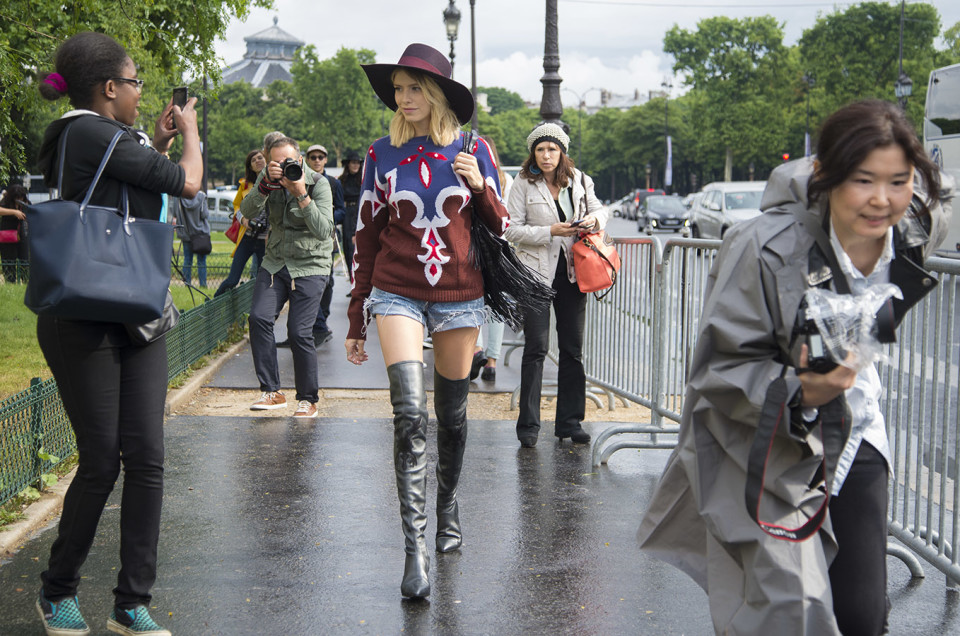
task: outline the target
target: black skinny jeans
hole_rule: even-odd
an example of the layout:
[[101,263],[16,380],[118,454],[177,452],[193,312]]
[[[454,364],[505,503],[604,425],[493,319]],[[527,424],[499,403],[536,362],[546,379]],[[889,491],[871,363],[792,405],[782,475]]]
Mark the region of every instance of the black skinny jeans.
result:
[[77,473],[66,494],[57,537],[52,546],[47,570],[41,576],[45,597],[55,601],[76,594],[80,578],[79,571],[90,550],[103,509],[123,466],[124,474],[120,519],[121,537],[119,582],[114,590],[116,606],[126,608],[151,602],[150,590],[155,581],[163,485],[163,416],[168,367],[165,337],[145,346],[132,346],[122,324],[72,321],[40,316],[37,329],[39,344],[53,374],[77,440],[79,459]]
[[829,509],[832,526],[838,545],[838,552],[829,569],[835,616],[841,632],[845,636],[876,636],[884,632],[888,612],[886,554],[887,534],[888,480],[887,465],[882,455],[868,443],[863,441],[838,495],[831,499]]
[[[585,374],[582,360],[583,338],[585,319],[586,295],[580,291],[576,283],[571,283],[567,276],[566,260],[562,250],[554,278],[553,287],[557,293],[553,300],[559,351],[559,362],[555,434],[566,436],[580,424],[585,416]],[[527,314],[524,325],[525,342],[522,357],[519,413],[516,429],[518,437],[528,434],[536,434],[540,427],[540,403],[542,388],[543,366],[549,343],[549,307],[541,312],[532,312]]]

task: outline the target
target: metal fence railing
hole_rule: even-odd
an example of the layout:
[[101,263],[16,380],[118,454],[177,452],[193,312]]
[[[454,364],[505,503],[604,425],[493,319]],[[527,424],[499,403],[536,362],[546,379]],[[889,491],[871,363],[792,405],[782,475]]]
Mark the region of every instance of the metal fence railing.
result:
[[[957,473],[960,454],[960,315],[957,310],[960,260],[932,258],[925,265],[940,277],[937,289],[911,310],[898,332],[898,342],[888,347],[889,361],[879,365],[885,393],[883,406],[893,458],[889,532],[910,549],[890,543],[887,552],[904,560],[915,576],[923,576],[917,555],[946,574],[948,587],[960,588],[960,480]],[[615,289],[601,301],[588,300],[584,360],[588,382],[651,409],[651,423],[610,426],[595,437],[591,450],[594,467],[606,462],[613,453],[624,448],[674,448],[687,377],[699,323],[705,285],[720,242],[694,239],[667,240],[661,251],[658,238],[616,240],[623,266]]]
[[[30,388],[0,401],[0,504],[4,503],[28,486],[37,482],[43,474],[53,470],[76,450],[75,439],[57,389],[56,383],[52,378],[44,381],[35,378]],[[215,349],[228,335],[232,326],[240,323],[249,311],[255,282],[249,281],[232,290],[183,313],[177,326],[167,334],[169,380],[187,370],[189,366]],[[48,454],[56,458],[44,459]]]

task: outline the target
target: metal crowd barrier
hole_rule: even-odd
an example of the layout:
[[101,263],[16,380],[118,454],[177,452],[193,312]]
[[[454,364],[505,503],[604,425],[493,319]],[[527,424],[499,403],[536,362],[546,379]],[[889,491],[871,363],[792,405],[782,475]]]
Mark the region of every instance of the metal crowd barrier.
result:
[[[29,389],[0,400],[0,504],[5,503],[28,486],[37,482],[42,475],[52,471],[76,451],[76,441],[57,389],[56,382],[51,378],[43,381],[35,377]],[[218,297],[183,313],[177,326],[167,334],[168,362],[168,379],[172,380],[226,339],[231,327],[240,323],[249,312],[255,281],[249,281]]]
[[[883,404],[893,460],[888,532],[909,548],[890,543],[887,553],[902,559],[916,578],[924,575],[918,556],[946,574],[948,588],[960,592],[960,480],[957,473],[960,453],[960,317],[957,310],[960,260],[931,258],[926,267],[938,275],[940,286],[908,314],[898,333],[898,342],[887,348],[888,361],[878,365],[884,388]],[[618,283],[607,297],[599,301],[588,300],[584,354],[588,381],[651,410],[650,424],[613,425],[594,437],[591,460],[596,468],[620,448],[671,448],[675,447],[686,379],[695,344],[706,281],[720,242],[695,239],[671,239],[661,248],[657,237],[615,241],[623,263]]]

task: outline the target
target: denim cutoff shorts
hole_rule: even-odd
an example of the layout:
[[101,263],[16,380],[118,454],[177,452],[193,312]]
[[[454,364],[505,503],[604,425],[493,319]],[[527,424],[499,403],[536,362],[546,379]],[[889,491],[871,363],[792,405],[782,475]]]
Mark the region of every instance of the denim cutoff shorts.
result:
[[486,316],[483,298],[465,301],[449,302],[434,302],[417,300],[395,294],[373,287],[363,306],[365,320],[371,316],[387,316],[396,315],[405,316],[418,321],[426,326],[430,334],[443,331],[461,328],[478,328],[485,322]]

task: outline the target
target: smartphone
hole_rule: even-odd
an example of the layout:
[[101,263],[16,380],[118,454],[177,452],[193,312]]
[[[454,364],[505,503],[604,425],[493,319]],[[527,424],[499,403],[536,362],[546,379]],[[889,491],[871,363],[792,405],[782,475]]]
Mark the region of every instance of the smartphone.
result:
[[[178,87],[173,89],[172,96],[172,102],[182,110],[185,106],[188,98],[188,91],[187,87]],[[174,118],[173,123],[174,128],[176,128],[176,123]]]
[[571,222],[569,226],[574,227],[581,225],[583,222],[582,218]]
[[178,106],[182,110],[185,106],[188,99],[188,91],[187,87],[178,87],[173,89],[172,96],[172,100],[174,105]]

